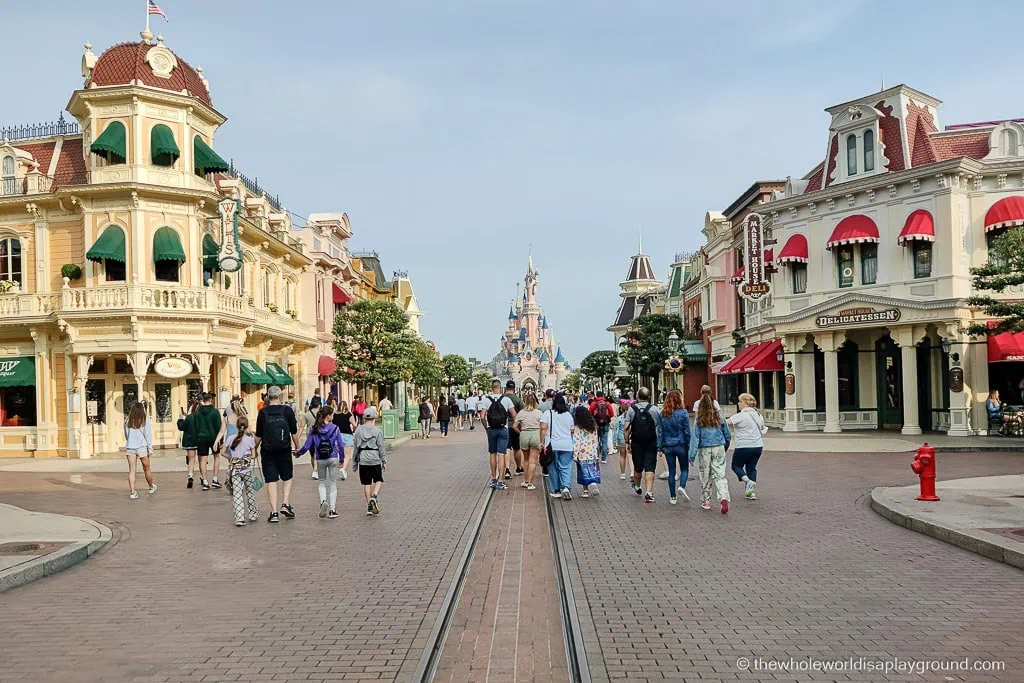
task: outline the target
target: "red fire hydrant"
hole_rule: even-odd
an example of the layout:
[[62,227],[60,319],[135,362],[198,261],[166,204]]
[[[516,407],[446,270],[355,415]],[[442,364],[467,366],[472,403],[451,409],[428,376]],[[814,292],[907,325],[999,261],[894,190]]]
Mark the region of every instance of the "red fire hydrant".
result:
[[916,499],[920,501],[939,501],[940,499],[936,494],[935,482],[936,478],[935,448],[925,443],[918,450],[915,458],[911,465],[912,469],[920,478],[920,494]]

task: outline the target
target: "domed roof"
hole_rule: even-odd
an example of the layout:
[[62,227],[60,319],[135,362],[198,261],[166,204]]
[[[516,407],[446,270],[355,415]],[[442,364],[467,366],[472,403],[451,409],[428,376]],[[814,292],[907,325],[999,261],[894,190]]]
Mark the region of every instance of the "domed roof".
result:
[[[210,95],[203,78],[186,62],[178,57],[160,42],[153,44],[141,42],[114,44],[97,59],[85,87],[131,85],[135,83],[179,93],[184,91],[212,107]],[[147,60],[150,50],[160,50],[154,56],[161,53],[168,55],[173,59]],[[166,76],[157,75],[157,72],[166,73]]]

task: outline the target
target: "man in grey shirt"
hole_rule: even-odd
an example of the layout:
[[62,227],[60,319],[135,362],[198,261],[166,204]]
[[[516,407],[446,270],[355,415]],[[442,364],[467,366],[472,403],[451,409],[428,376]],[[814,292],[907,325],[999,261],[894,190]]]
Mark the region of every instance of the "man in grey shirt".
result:
[[371,406],[367,408],[363,416],[364,422],[358,426],[353,434],[353,459],[359,471],[360,482],[363,486],[365,499],[367,504],[367,515],[375,515],[380,513],[378,498],[383,482],[383,473],[386,465],[385,452],[385,441],[381,429],[376,426],[377,409]]

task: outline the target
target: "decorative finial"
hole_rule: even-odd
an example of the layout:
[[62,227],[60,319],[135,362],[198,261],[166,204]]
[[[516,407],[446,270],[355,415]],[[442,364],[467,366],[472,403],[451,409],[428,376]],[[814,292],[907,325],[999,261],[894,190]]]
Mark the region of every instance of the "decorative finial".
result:
[[158,44],[162,45],[164,42],[164,38],[161,33],[157,35],[157,40]]
[[84,45],[84,47],[86,50],[90,50],[92,49],[92,45],[91,42],[87,41]]
[[148,27],[141,32],[140,31],[140,36],[143,41],[147,43],[152,42],[154,36],[152,32],[151,32]]

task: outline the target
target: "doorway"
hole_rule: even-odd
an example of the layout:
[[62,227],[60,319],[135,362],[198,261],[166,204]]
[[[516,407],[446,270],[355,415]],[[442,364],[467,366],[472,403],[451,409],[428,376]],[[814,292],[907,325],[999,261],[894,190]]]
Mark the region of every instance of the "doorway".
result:
[[919,425],[924,430],[933,430],[932,419],[932,347],[929,339],[926,339],[916,347],[916,356],[918,385],[921,389],[918,394]]
[[903,425],[902,365],[900,349],[888,334],[877,341],[875,345],[875,358],[878,416],[878,429],[900,429]]

